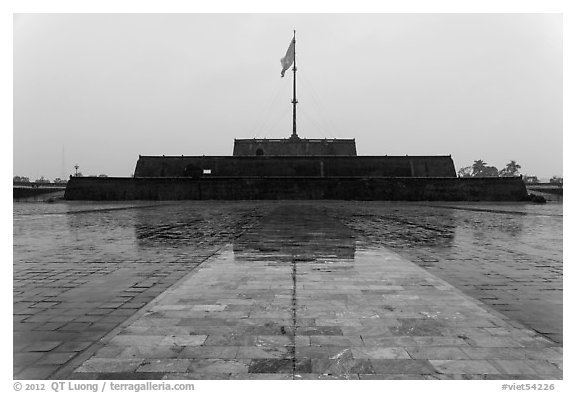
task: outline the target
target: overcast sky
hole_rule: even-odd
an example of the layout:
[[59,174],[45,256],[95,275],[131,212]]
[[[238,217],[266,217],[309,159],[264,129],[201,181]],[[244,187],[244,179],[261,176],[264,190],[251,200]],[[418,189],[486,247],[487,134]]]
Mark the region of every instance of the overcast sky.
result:
[[139,155],[232,155],[233,138],[270,137],[289,137],[292,129],[291,118],[292,72],[280,78],[280,61],[291,40],[293,29],[297,30],[298,98],[298,134],[307,138],[356,138],[358,155],[423,155],[452,154],[457,169],[480,159],[500,169],[512,159],[522,164],[522,173],[545,178],[562,174],[562,16],[558,14],[296,14],[19,14],[14,17],[14,174],[36,179],[69,176],[77,163],[83,175],[131,176]]

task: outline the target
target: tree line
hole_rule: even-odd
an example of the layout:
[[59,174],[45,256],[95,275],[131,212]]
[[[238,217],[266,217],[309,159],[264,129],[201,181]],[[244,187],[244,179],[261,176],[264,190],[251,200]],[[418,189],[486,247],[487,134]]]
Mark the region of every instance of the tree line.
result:
[[[52,181],[42,176],[38,179],[33,182],[30,181],[29,177],[21,176],[13,176],[13,183],[24,183],[47,184],[65,184],[69,181],[60,178],[56,178]],[[79,177],[83,177],[83,173],[79,172],[73,176]],[[97,177],[109,177],[105,174],[101,174]],[[91,176],[95,178],[95,175]]]
[[[55,178],[52,182],[48,179],[44,178],[44,176],[43,176],[38,179],[37,179],[32,183],[43,184],[51,184],[49,183],[58,184],[63,184],[67,183],[67,180],[59,179],[61,178]],[[31,183],[29,177],[21,176],[14,176],[13,179],[13,183]]]
[[[520,176],[521,165],[514,160],[511,160],[505,167],[500,170],[493,166],[488,166],[487,163],[480,159],[481,160],[475,160],[473,164],[470,166],[465,167],[458,170],[458,177],[509,177]],[[535,176],[524,176],[524,181],[528,183],[539,183],[539,179]],[[550,180],[550,183],[562,185],[563,183],[563,178],[554,175]]]
[[489,166],[482,159],[474,161],[473,165],[467,167],[461,168],[458,172],[458,177],[508,177],[519,176],[521,167],[516,161],[512,160],[502,169],[500,170],[493,166]]

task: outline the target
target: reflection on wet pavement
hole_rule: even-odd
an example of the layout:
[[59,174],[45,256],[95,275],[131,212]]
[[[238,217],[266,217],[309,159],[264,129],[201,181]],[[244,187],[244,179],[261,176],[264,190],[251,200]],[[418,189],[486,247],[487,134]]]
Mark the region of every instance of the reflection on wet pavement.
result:
[[[314,218],[319,214],[316,207],[308,205],[299,206],[298,214],[294,214],[294,208],[288,205],[279,207],[274,210],[274,215],[265,216],[258,224],[252,227],[233,243],[234,250],[237,260],[251,260],[255,258],[261,259],[262,255],[257,253],[271,254],[275,260],[295,260],[300,262],[321,260],[326,261],[332,259],[354,259],[355,249],[355,239],[351,230],[335,219],[325,216],[322,221]],[[286,232],[292,233],[288,238]],[[294,232],[294,228],[300,229]],[[266,236],[261,235],[266,232]]]
[[[562,206],[504,205],[431,205],[316,201],[312,202],[204,202],[169,204],[91,204],[14,205],[14,375],[18,379],[64,377],[80,367],[81,377],[105,377],[108,369],[117,372],[111,378],[198,376],[319,378],[323,376],[361,378],[394,374],[413,379],[420,377],[442,378],[457,375],[527,375],[556,377],[562,353],[529,328],[562,343]],[[462,298],[454,289],[410,266],[408,259],[522,325],[511,324]],[[168,303],[147,304],[183,277]],[[139,319],[118,336],[105,335],[138,311]],[[112,341],[86,362],[103,336]],[[147,345],[152,338],[160,340],[160,347]],[[518,363],[520,357],[531,362]]]
[[358,247],[388,247],[443,278],[468,294],[510,317],[523,323],[557,342],[562,343],[562,205],[551,204],[543,206],[511,204],[409,205],[374,203],[361,205],[339,205],[329,208],[328,215],[339,219],[358,234]]

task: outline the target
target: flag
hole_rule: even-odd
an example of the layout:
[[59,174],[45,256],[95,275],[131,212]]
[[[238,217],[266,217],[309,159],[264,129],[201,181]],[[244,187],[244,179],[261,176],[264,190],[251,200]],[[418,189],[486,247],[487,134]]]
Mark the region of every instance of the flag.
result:
[[280,60],[282,66],[281,77],[285,77],[284,76],[285,71],[289,69],[292,64],[293,64],[295,56],[295,40],[293,39],[287,51],[285,56]]

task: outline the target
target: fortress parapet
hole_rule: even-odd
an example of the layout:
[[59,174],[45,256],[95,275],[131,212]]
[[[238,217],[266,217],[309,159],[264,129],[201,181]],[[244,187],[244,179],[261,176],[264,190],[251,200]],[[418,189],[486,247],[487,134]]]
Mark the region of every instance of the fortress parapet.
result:
[[292,137],[285,139],[235,139],[234,142],[233,156],[334,156],[357,156],[356,146],[354,139],[302,139],[298,137]]

